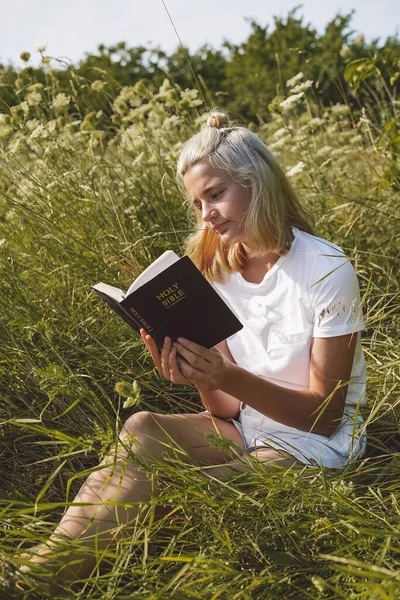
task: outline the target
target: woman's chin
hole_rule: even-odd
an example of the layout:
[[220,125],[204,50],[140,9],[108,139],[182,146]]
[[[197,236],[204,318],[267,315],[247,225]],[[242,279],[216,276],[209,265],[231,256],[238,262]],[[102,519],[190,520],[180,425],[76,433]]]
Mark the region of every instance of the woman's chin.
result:
[[221,239],[221,241],[228,245],[242,241],[242,235],[241,235],[231,227],[229,223],[228,223],[221,227],[221,231],[217,231],[213,232]]
[[218,234],[223,242],[227,244],[239,243],[244,241],[244,236],[231,228],[227,227],[229,228],[226,229],[222,232]]
[[219,234],[219,236],[222,242],[223,242],[226,244],[231,244],[235,242],[236,241],[234,237],[228,233],[222,233],[224,234]]

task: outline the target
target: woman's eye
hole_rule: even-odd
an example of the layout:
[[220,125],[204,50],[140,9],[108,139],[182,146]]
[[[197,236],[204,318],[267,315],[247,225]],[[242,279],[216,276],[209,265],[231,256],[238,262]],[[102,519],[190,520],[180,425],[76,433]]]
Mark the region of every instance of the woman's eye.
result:
[[[211,196],[211,199],[214,200],[218,198],[223,192],[223,190],[221,190],[221,191],[213,193]],[[195,209],[200,210],[201,210],[201,203],[197,202],[194,202],[193,205]]]

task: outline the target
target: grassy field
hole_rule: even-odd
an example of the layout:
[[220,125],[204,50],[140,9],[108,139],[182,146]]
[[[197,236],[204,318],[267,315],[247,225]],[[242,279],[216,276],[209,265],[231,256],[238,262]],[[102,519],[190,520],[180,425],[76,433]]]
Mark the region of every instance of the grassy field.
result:
[[[92,292],[90,286],[100,280],[125,289],[139,272],[167,248],[180,253],[193,224],[175,180],[175,167],[182,143],[204,123],[204,107],[197,90],[182,90],[167,81],[154,94],[142,83],[122,89],[107,120],[103,116],[109,104],[105,79],[90,84],[105,109],[81,114],[75,106],[80,90],[91,83],[71,77],[71,96],[60,93],[49,71],[46,86],[32,81],[19,84],[20,104],[0,116],[0,319],[1,456],[1,598],[45,598],[46,572],[35,574],[20,585],[14,567],[17,553],[46,538],[91,468],[95,467],[116,441],[122,422],[137,409],[164,412],[195,412],[201,405],[192,388],[175,386],[157,376],[143,343]],[[368,365],[368,404],[364,412],[369,440],[367,456],[342,471],[314,469],[264,471],[255,460],[247,472],[229,481],[207,481],[177,458],[151,469],[162,485],[161,495],[143,508],[136,533],[102,556],[102,565],[74,588],[72,598],[280,599],[399,599],[400,560],[399,413],[398,409],[400,349],[399,338],[399,135],[395,99],[351,112],[346,103],[322,109],[314,86],[298,78],[296,92],[288,85],[286,102],[275,101],[271,122],[251,126],[281,159],[302,199],[314,212],[317,234],[343,246],[359,276],[366,326],[362,341]],[[127,399],[114,391],[117,382],[135,382],[135,395]],[[156,506],[165,507],[163,519],[154,520]]]

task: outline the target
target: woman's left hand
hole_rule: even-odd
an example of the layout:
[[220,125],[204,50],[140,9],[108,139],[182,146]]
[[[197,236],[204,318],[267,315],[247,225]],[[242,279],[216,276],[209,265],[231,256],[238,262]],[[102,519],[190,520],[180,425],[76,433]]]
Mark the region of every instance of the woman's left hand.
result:
[[235,366],[225,355],[216,348],[208,349],[198,344],[183,338],[178,338],[178,341],[173,343],[179,354],[176,358],[179,368],[183,375],[193,383],[200,392],[213,391],[220,389],[229,378],[230,370]]

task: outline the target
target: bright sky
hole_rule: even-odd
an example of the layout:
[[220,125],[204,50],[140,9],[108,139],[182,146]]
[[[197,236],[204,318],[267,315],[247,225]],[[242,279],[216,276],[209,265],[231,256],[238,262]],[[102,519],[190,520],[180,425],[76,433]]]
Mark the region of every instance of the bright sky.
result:
[[[47,54],[54,57],[66,57],[75,63],[87,53],[95,52],[99,44],[111,45],[124,40],[130,46],[157,46],[169,53],[175,49],[179,42],[161,0],[1,0],[0,25],[0,63],[21,67],[23,63],[18,57],[23,50],[32,54],[31,65],[38,64],[40,57],[36,51],[39,46],[47,45]],[[236,44],[246,40],[251,30],[245,18],[252,18],[262,25],[273,24],[273,16],[286,16],[301,0],[281,0],[277,2],[261,0],[164,0],[184,45],[195,51],[205,43],[219,49],[224,38]],[[297,14],[304,16],[304,21],[313,25],[321,33],[325,26],[337,13],[346,14],[355,9],[352,26],[357,33],[364,33],[368,41],[378,37],[383,40],[399,31],[400,15],[400,0],[303,0],[303,4]]]

